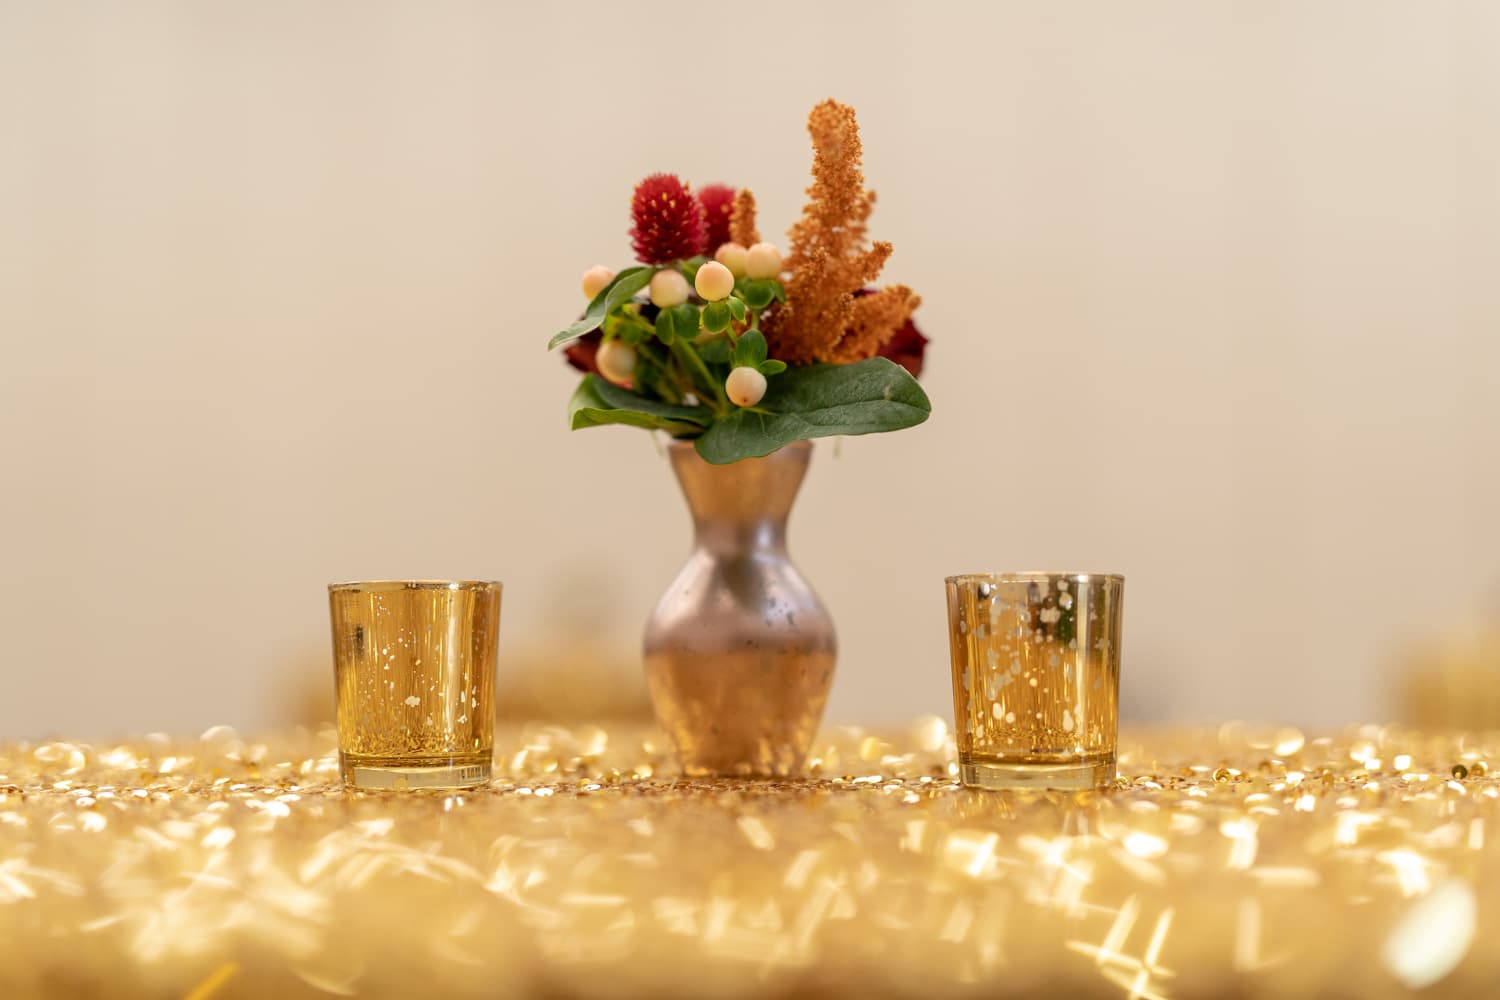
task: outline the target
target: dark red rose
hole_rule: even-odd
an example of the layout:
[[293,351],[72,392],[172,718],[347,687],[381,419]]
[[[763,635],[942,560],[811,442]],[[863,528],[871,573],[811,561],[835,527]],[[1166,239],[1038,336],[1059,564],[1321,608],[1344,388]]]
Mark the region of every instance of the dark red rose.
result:
[[[909,317],[905,322],[892,336],[877,353],[878,356],[887,358],[905,367],[914,378],[920,377],[924,362],[926,346],[930,340],[918,330],[913,319]],[[872,288],[862,288],[853,293],[856,298],[871,294],[876,290]]]
[[735,188],[721,184],[707,185],[698,192],[698,199],[704,211],[706,230],[706,239],[703,253],[712,258],[721,244],[729,241],[730,222],[736,192]]
[[577,369],[586,373],[599,374],[595,359],[603,334],[598,330],[594,330],[569,345],[564,351],[564,356],[568,364]]
[[703,207],[687,185],[674,175],[659,173],[648,176],[636,186],[632,200],[632,244],[638,259],[646,264],[663,264],[691,257],[703,252],[706,234]]
[[922,371],[926,346],[930,340],[919,331],[912,319],[908,318],[906,322],[879,351],[878,355],[889,359],[905,367],[914,378],[919,377]]
[[[595,329],[569,344],[563,352],[566,362],[574,368],[585,373],[600,374],[596,361],[597,352],[602,339],[602,330]],[[650,303],[646,302],[636,306],[641,317],[649,323],[654,323],[659,309]]]

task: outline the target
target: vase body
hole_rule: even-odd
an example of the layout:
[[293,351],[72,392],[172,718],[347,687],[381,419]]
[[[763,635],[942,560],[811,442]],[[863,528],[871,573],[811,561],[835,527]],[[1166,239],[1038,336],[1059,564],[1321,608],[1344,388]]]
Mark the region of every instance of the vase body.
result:
[[786,522],[811,457],[811,443],[803,440],[765,457],[718,466],[705,462],[688,442],[670,446],[670,459],[694,520],[694,547],[686,565],[664,593],[648,623],[643,644],[646,675],[656,715],[672,739],[685,772],[690,775],[786,776],[800,772],[818,727],[831,685],[837,653],[833,619],[791,561],[786,548]]

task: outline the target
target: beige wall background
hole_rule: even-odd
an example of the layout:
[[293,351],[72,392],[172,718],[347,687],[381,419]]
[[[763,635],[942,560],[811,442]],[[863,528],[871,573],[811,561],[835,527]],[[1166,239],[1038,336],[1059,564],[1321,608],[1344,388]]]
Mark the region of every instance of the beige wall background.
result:
[[542,345],[579,306],[578,273],[595,262],[627,263],[627,196],[638,177],[657,169],[753,186],[773,234],[795,218],[810,159],[802,121],[811,104],[832,94],[860,108],[869,180],[881,195],[873,230],[898,248],[887,275],[923,292],[934,417],[915,431],[821,446],[793,524],[793,551],[840,621],[843,652],[830,718],[879,721],[950,709],[941,577],[980,568],[1082,568],[1126,573],[1125,711],[1129,720],[1253,718],[1316,725],[1391,717],[1405,649],[1500,605],[1500,6],[1486,3],[1135,3],[379,4],[377,3],[0,3],[0,677],[0,738],[271,726],[292,715],[300,691],[330,688],[325,583],[342,578],[483,576],[506,582],[501,675],[587,634],[628,669],[645,615],[686,554],[688,525],[666,465],[648,436],[614,428],[569,435],[563,409],[574,380]]

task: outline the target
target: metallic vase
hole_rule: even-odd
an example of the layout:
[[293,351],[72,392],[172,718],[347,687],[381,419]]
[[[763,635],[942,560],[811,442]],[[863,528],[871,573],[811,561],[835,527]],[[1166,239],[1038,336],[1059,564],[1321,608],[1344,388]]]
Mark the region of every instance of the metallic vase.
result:
[[644,645],[646,675],[657,717],[674,741],[681,764],[688,775],[786,776],[800,771],[818,727],[831,685],[836,655],[836,640],[832,618],[790,559],[786,547],[786,522],[809,462],[812,444],[803,440],[765,457],[716,466],[705,462],[688,442],[670,446],[670,459],[694,520],[695,545],[687,564],[665,592],[647,624]]

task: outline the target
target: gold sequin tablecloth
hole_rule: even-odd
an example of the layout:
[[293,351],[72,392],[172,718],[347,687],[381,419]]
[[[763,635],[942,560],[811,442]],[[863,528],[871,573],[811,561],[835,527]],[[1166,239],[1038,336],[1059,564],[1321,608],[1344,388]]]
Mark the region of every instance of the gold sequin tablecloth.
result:
[[53,743],[0,747],[0,997],[437,997],[994,996],[1056,990],[1059,997],[1400,996],[1424,987],[1441,996],[1500,995],[1500,777],[1500,733],[1482,737],[1361,727],[1329,738],[1235,725],[1193,732],[1126,734],[1119,787],[1100,794],[981,793],[956,786],[947,727],[930,718],[893,732],[830,731],[820,741],[808,780],[767,783],[678,779],[658,735],[638,729],[532,727],[500,731],[494,784],[468,793],[349,794],[339,786],[331,729],[251,742],[221,728],[184,742],[155,736],[116,747]]

